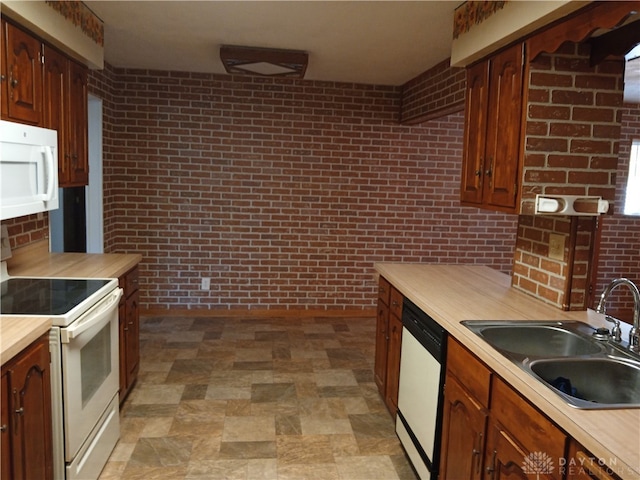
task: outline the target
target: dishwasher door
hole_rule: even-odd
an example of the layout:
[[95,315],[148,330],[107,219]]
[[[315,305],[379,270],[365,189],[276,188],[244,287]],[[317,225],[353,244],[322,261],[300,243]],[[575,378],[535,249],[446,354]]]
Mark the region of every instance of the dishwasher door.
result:
[[442,366],[418,340],[404,326],[402,341],[400,375],[398,402],[398,413],[396,421],[396,432],[416,471],[422,480],[436,478],[438,465],[441,418],[440,398],[441,388],[440,383]]

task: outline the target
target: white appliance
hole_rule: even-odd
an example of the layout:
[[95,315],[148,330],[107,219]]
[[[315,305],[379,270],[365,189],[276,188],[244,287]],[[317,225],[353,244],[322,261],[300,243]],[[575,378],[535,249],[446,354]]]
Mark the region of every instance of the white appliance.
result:
[[51,376],[53,430],[54,478],[72,480],[97,479],[120,436],[118,391],[119,383],[118,303],[122,295],[117,279],[99,279],[7,277],[6,265],[3,261],[1,309],[3,315],[31,317],[46,316],[53,319],[53,327],[50,332]]
[[443,328],[411,302],[405,298],[402,315],[403,329],[402,336],[396,432],[412,464],[421,480],[438,479],[443,406],[444,363],[446,356],[446,332]]
[[56,131],[7,121],[0,121],[0,220],[8,219],[57,209],[59,205],[58,194],[58,148]]

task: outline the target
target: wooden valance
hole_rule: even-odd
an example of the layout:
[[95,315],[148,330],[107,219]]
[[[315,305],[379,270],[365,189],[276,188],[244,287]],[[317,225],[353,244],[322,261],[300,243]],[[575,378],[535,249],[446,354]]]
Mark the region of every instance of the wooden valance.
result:
[[567,19],[563,19],[553,24],[548,28],[531,37],[527,41],[529,59],[533,61],[541,52],[554,53],[565,41],[582,42],[599,29],[611,29],[621,24],[630,16],[640,11],[640,1],[598,1],[590,4]]

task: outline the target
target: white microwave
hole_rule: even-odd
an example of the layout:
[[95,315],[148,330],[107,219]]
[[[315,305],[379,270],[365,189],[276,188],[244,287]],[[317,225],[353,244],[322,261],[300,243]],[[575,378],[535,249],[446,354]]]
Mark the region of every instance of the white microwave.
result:
[[57,209],[59,205],[58,192],[58,151],[57,132],[53,130],[5,121],[0,121],[0,220],[18,217],[51,210]]

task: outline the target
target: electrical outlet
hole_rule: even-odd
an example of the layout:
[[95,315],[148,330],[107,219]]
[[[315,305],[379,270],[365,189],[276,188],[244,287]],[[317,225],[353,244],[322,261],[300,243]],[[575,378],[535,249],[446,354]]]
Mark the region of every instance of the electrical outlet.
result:
[[557,260],[564,260],[565,236],[563,235],[550,233],[549,238],[549,258]]
[[210,290],[210,278],[204,277],[201,280],[201,290]]

